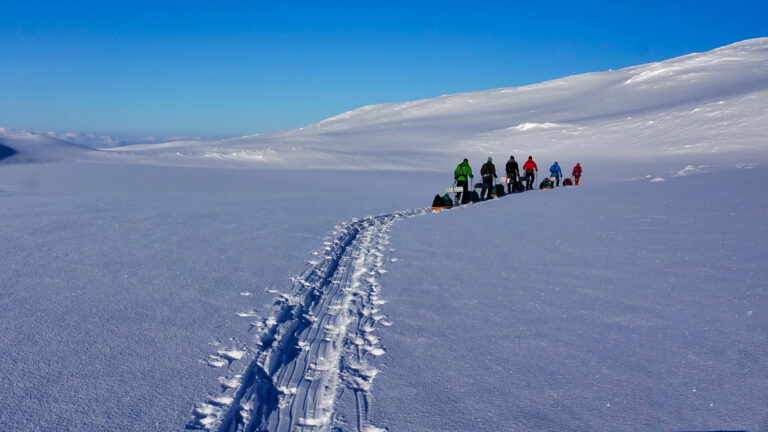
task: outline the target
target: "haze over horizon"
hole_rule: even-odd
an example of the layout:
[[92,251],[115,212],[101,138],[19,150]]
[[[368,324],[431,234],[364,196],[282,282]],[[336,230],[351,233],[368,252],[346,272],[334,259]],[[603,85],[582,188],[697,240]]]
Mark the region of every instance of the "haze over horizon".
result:
[[768,5],[756,2],[735,2],[725,8],[718,2],[652,2],[643,8],[587,2],[576,5],[558,1],[545,10],[532,6],[422,2],[415,6],[402,2],[361,6],[351,2],[336,3],[333,8],[306,1],[289,5],[247,5],[228,3],[213,8],[201,2],[184,2],[100,4],[80,1],[63,5],[46,2],[7,5],[0,20],[0,43],[7,49],[0,62],[0,126],[14,129],[88,133],[130,138],[185,135],[207,137],[240,136],[301,127],[365,105],[412,100],[462,92],[525,85],[581,73],[622,68],[709,50],[750,38],[766,36],[763,23],[768,19]]

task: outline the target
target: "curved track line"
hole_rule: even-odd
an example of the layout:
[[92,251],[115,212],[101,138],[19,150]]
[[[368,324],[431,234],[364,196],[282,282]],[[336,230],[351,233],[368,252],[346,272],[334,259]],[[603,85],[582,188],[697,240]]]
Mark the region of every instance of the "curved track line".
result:
[[379,275],[383,272],[383,251],[388,243],[388,230],[398,220],[428,213],[426,208],[354,220],[336,227],[333,240],[325,243],[322,259],[311,263],[300,276],[292,278],[291,294],[284,294],[274,315],[267,320],[267,325],[260,334],[253,360],[235,388],[225,389],[222,395],[211,399],[195,408],[195,418],[189,427],[224,432],[330,430],[336,421],[334,406],[343,389],[354,390],[357,408],[356,430],[361,431],[368,425],[367,414],[370,401],[370,388],[378,371],[367,363],[372,358],[384,354],[375,331],[378,324],[388,325],[384,315],[379,311],[380,297]]

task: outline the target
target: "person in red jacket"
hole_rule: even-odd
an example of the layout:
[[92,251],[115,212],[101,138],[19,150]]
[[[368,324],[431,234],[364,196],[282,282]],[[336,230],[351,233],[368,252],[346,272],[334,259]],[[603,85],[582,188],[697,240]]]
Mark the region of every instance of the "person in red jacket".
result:
[[573,176],[575,181],[575,185],[579,185],[579,180],[582,174],[582,169],[580,165],[580,163],[577,163],[575,167],[573,168],[572,175]]
[[526,190],[532,190],[534,181],[534,171],[537,172],[538,170],[536,163],[533,161],[532,156],[529,156],[528,159],[523,166],[525,172],[526,184]]

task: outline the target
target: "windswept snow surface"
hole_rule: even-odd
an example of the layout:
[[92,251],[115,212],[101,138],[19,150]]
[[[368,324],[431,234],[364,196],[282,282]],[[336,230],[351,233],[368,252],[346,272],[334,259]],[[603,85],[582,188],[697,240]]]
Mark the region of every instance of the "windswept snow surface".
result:
[[375,383],[371,420],[392,430],[672,430],[764,430],[768,424],[768,197],[768,168],[763,167],[672,178],[664,182],[641,181],[525,193],[412,220],[394,227],[390,236],[395,258],[381,281],[386,302],[381,309],[394,323],[384,334],[387,361]]
[[417,192],[403,193],[404,188],[372,188],[398,178],[401,186],[418,184],[429,190],[442,186],[440,178],[415,174],[371,173],[364,177],[332,172],[257,172],[250,170],[182,168],[90,163],[3,164],[0,168],[0,330],[0,428],[4,431],[51,430],[118,430],[157,431],[180,430],[196,422],[196,408],[200,403],[226,405],[232,401],[220,391],[238,387],[256,350],[258,340],[283,292],[314,256],[336,225],[355,217],[390,212],[392,208],[420,206],[422,198]]
[[[754,39],[702,54],[621,70],[582,75],[526,87],[461,94],[408,103],[368,106],[299,130],[226,140],[184,139],[96,151],[51,135],[0,128],[0,430],[69,430],[353,431],[490,430],[768,430],[768,326],[766,209],[768,205],[768,39]],[[510,152],[522,159],[533,153],[542,172],[556,159],[567,172],[579,160],[586,170],[580,187],[523,193],[434,214],[423,208],[452,181],[453,167],[466,155],[473,164],[493,154],[499,171]]]

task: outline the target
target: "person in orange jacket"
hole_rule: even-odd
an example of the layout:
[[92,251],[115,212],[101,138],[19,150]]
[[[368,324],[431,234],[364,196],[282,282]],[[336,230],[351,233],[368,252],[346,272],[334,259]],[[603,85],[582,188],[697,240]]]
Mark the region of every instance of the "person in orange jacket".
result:
[[523,166],[523,170],[525,171],[526,185],[526,190],[532,190],[534,181],[534,171],[538,172],[537,164],[533,161],[532,156],[529,156],[528,159]]
[[579,180],[582,174],[582,169],[580,165],[580,163],[577,163],[575,167],[573,168],[572,175],[573,176],[575,181],[575,185],[579,185]]

